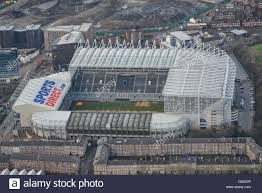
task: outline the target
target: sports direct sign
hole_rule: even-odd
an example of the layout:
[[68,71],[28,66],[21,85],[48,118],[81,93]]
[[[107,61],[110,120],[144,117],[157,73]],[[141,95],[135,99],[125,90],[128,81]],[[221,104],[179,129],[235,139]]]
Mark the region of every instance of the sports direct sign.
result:
[[35,97],[33,101],[38,104],[39,104],[50,107],[55,107],[55,106],[59,100],[60,97],[62,93],[65,88],[66,84],[53,81],[54,80],[45,80],[42,86]]

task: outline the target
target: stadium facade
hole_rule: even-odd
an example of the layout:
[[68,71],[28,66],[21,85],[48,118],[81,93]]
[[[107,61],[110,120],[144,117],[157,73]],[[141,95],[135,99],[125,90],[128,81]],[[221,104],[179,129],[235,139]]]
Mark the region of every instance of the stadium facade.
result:
[[[115,137],[162,136],[169,132],[174,132],[177,137],[186,134],[189,129],[210,128],[218,128],[231,125],[231,113],[236,71],[235,64],[225,52],[217,48],[208,45],[200,44],[165,49],[146,46],[140,47],[126,46],[122,44],[114,46],[101,44],[97,46],[95,41],[93,46],[86,44],[78,47],[69,66],[68,71],[50,75],[45,77],[30,80],[23,90],[13,106],[13,110],[21,114],[21,127],[33,127],[36,133],[46,138],[72,138],[84,135],[96,137],[107,136]],[[69,111],[72,101],[139,101],[164,102],[164,112],[96,111]],[[116,84],[109,87],[105,86],[113,80]],[[106,88],[102,92],[100,88]],[[99,89],[100,94],[96,95]]]

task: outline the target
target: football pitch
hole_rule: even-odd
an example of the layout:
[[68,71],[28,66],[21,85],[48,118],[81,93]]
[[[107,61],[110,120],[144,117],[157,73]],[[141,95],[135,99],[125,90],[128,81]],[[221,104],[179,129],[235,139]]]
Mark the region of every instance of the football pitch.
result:
[[136,102],[132,101],[108,101],[104,102],[92,101],[74,101],[71,106],[70,110],[88,110],[107,111],[123,111],[138,112],[145,111],[160,112],[164,112],[164,103],[162,102],[155,102],[143,101]]

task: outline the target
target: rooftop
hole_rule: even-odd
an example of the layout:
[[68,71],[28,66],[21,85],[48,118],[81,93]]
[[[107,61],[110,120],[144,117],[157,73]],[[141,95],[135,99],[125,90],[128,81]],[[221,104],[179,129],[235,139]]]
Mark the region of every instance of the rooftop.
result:
[[[170,130],[174,131],[176,129],[174,128],[179,128],[187,122],[189,122],[189,120],[181,115],[179,115],[175,113],[152,113],[151,126],[151,130]],[[171,128],[173,129],[170,129]]]
[[72,25],[67,25],[65,26],[55,26],[47,27],[46,30],[49,31],[59,31],[68,32],[68,33],[72,31],[77,31],[75,30],[79,27]]
[[184,163],[188,163],[193,164],[191,163],[202,164],[248,164],[255,163],[257,162],[252,162],[247,156],[243,155],[238,155],[234,156],[230,155],[199,155],[165,155],[161,156],[146,156],[148,157],[142,156],[124,156],[110,157],[107,163],[110,165],[123,165],[144,164],[161,164]]
[[[87,142],[87,139],[83,137],[84,138],[81,138],[79,142],[74,141],[70,141],[66,140],[67,141],[57,140],[18,140],[6,141],[2,141],[0,144],[0,146],[9,146],[13,147],[30,146],[81,146]],[[0,158],[1,160],[1,155]]]
[[67,124],[69,118],[71,114],[71,111],[48,111],[44,112],[37,112],[32,115],[32,124],[36,126],[40,126],[42,128],[57,128],[58,126],[59,130],[61,128],[65,128]]
[[1,172],[0,175],[45,175],[44,171],[42,170],[38,171],[32,170],[28,171],[25,169],[20,170],[16,169],[11,170],[11,171],[7,168]]
[[[58,109],[62,103],[62,101],[64,97],[69,89],[71,85],[71,80],[70,73],[68,72],[60,72],[62,73],[53,74],[45,77],[32,79],[30,80],[29,81],[21,93],[13,106],[13,108],[16,112],[20,112],[22,108],[35,107],[42,108],[46,110],[58,110]],[[42,103],[36,102],[35,99],[38,95],[46,81],[51,81],[55,83],[52,86],[52,88],[49,84],[48,87],[52,89],[45,98],[46,98]],[[47,100],[47,99],[51,93],[55,88],[62,90],[61,93],[55,103],[51,106],[46,104]]]
[[174,36],[175,38],[182,41],[191,40],[192,40],[192,37],[184,32],[182,31],[176,31],[174,32],[170,32],[170,35]]
[[93,24],[91,23],[82,23],[79,27],[78,31],[82,32],[86,32],[87,31],[91,28]]
[[59,162],[74,163],[80,163],[80,158],[76,156],[60,155],[53,155],[47,154],[49,155],[43,154],[27,154],[15,153],[13,154],[12,154],[10,159],[13,160],[24,160],[41,161]]
[[[94,164],[118,164],[123,165],[128,164],[166,164],[178,162],[186,162],[200,164],[223,164],[227,163],[232,164],[244,164],[259,163],[260,160],[255,160],[251,161],[249,157],[244,152],[237,154],[230,154],[226,152],[219,154],[205,154],[194,153],[194,150],[192,154],[186,153],[179,155],[184,151],[177,153],[179,154],[173,153],[173,154],[168,150],[169,144],[181,144],[185,143],[190,144],[200,143],[200,145],[211,143],[222,144],[233,143],[249,145],[252,151],[257,155],[261,155],[262,149],[250,138],[183,138],[173,138],[165,142],[165,144],[161,144],[161,146],[166,145],[166,148],[160,148],[161,151],[156,151],[152,154],[149,152],[154,149],[154,144],[156,144],[156,140],[151,138],[135,139],[112,139],[100,138],[98,141],[98,147],[96,152]],[[123,145],[132,145],[128,147],[117,147]],[[135,148],[139,150],[138,152],[134,153]],[[144,147],[141,147],[142,144],[149,145]],[[142,155],[140,151],[144,152]]]
[[0,31],[7,31],[12,30],[16,27],[12,25],[11,26],[7,25],[6,25],[2,25],[4,26],[0,26]]
[[71,32],[57,39],[53,44],[54,45],[70,44],[76,43],[74,44],[80,43],[84,43],[84,41],[85,43],[84,38],[81,32],[76,31],[72,31],[74,32]]
[[36,30],[40,28],[42,26],[40,24],[36,25],[32,24],[31,25],[27,25],[26,28],[26,30]]
[[228,98],[232,99],[234,90],[234,83],[236,68],[234,63],[228,56],[224,58],[223,56],[218,55],[220,51],[219,50],[217,55],[214,55],[209,52],[190,49],[185,50],[179,50],[176,62],[175,68],[170,69],[166,83],[163,93],[164,96],[196,97],[196,96],[204,98]]
[[230,31],[232,32],[231,33],[235,34],[235,35],[239,36],[249,33],[247,31],[242,29],[238,30],[239,29],[235,29]]
[[45,29],[48,31],[59,31],[68,32],[68,33],[72,31],[76,31],[85,32],[89,30],[92,26],[92,23],[83,23],[80,25],[72,25],[56,26],[50,26]]
[[[166,142],[166,144],[183,143],[246,143],[248,138],[172,138]],[[126,144],[153,144],[157,141],[156,140],[151,138],[147,138],[139,139],[134,138],[132,139],[109,139],[107,140],[107,144],[119,144],[117,145]],[[99,143],[103,142],[103,140],[104,140],[102,137],[102,139],[97,142]]]
[[45,11],[55,6],[58,2],[58,0],[51,0],[53,1],[46,2],[39,5],[34,6],[34,8],[38,8],[42,10],[40,11]]
[[144,131],[148,130],[149,132],[152,113],[143,113],[133,112],[135,113],[127,112],[97,112],[87,111],[85,112],[72,112],[67,126],[68,129],[75,129],[80,130],[78,129],[89,130],[103,129],[108,130],[124,130],[122,129],[131,130],[137,130]]
[[174,65],[176,57],[177,51],[176,49],[127,49],[105,48],[78,48],[70,64],[70,67],[81,67],[114,68],[164,68],[170,68]]
[[172,48],[166,49],[144,48],[109,48],[101,47],[97,48],[79,47],[76,51],[70,65],[70,69],[81,68],[135,68],[144,69],[148,68],[155,69],[169,69],[169,73],[163,93],[164,96],[193,97],[199,96],[205,98],[233,98],[234,82],[236,72],[236,68],[234,63],[225,52],[217,48],[207,45],[199,44],[189,48]]
[[0,154],[0,163],[8,163],[9,161],[10,156],[5,154]]

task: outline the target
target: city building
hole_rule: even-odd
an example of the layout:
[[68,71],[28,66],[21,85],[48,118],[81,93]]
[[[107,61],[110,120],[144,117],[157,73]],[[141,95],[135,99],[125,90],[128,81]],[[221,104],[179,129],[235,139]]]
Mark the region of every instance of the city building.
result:
[[187,23],[187,30],[202,30],[207,28],[207,23]]
[[20,77],[19,66],[20,68],[20,60],[18,60],[18,51],[16,48],[13,48],[9,49],[0,49],[0,83],[9,83],[18,80]]
[[38,171],[32,170],[28,170],[24,169],[20,170],[14,169],[10,171],[7,167],[6,169],[4,169],[1,173],[0,171],[0,175],[45,175],[45,172],[42,170]]
[[11,48],[13,47],[21,49],[32,49],[30,48],[40,49],[43,43],[43,36],[41,28],[41,25],[36,25],[32,24],[25,27],[11,26],[0,26],[0,47],[5,48]]
[[193,44],[193,38],[185,32],[181,31],[173,31],[175,32],[170,32],[166,37],[166,39],[164,43],[166,43],[166,46],[174,46],[172,47],[178,46],[176,47],[183,46],[181,47],[185,46],[189,46]]
[[201,2],[209,3],[216,4],[220,3],[225,0],[198,0]]
[[43,170],[47,173],[66,174],[78,174],[78,173],[80,169],[80,158],[76,156],[61,155],[39,154],[32,154],[14,153],[16,154],[12,154],[10,160],[10,164],[11,168],[16,168],[22,170],[22,169],[33,170]]
[[9,168],[9,160],[10,156],[5,154],[0,153],[0,171],[5,170],[3,169]]
[[0,26],[0,48],[9,48],[13,47],[14,39],[14,26]]
[[43,33],[41,29],[41,25],[32,25],[34,24],[26,26],[26,48],[33,48],[40,49],[43,45]]
[[169,140],[139,139],[104,139],[102,138],[98,140],[98,145],[93,165],[95,175],[142,175],[146,174],[177,175],[214,174],[244,174],[242,173],[256,174],[262,172],[262,148],[255,143],[253,139],[249,138],[184,138],[186,139],[173,138]]
[[86,42],[85,41],[83,34],[82,36],[82,32],[77,31],[73,31],[57,39],[52,45],[52,55],[54,68],[55,72],[68,70],[68,67],[71,60],[77,48],[78,44],[82,44]]
[[77,31],[82,32],[83,36],[84,36],[85,40],[90,39],[88,40],[93,41],[95,34],[93,26],[91,23],[84,23],[80,25],[76,25],[58,26],[50,26],[44,29],[44,40],[45,50],[50,51],[52,50],[52,44],[59,38],[73,31]]
[[247,37],[248,33],[247,31],[242,29],[238,30],[239,29],[236,29],[229,31],[236,36],[234,37]]
[[200,43],[201,42],[207,44],[209,44],[211,46],[218,46],[224,43],[224,37],[222,37],[218,35],[208,35],[206,36],[204,35],[198,39]]
[[69,155],[84,156],[85,153],[87,148],[88,142],[87,138],[80,138],[79,140],[73,141],[50,140],[20,140],[4,141],[0,142],[0,153],[5,154],[21,153],[24,154],[40,154],[61,155]]
[[125,33],[125,37],[127,42],[132,42],[136,45],[138,44],[139,40],[142,41],[144,40],[144,35],[143,31],[132,29],[134,30],[130,30]]

